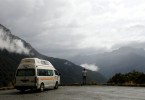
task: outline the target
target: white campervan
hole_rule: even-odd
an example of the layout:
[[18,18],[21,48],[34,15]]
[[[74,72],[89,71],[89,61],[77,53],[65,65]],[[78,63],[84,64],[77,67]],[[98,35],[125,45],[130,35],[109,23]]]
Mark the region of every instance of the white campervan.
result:
[[57,89],[59,84],[60,84],[60,77],[58,72],[50,62],[48,61],[36,58],[25,58],[23,59],[22,59],[20,64],[17,69],[15,77],[16,83],[15,82],[15,87],[17,90],[24,91],[28,89],[38,89],[42,91],[47,88],[52,88]]

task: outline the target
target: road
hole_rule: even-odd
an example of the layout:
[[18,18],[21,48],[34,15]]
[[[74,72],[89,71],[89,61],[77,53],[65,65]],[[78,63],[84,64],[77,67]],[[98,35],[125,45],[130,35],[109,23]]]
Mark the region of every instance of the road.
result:
[[18,91],[14,89],[12,90],[6,90],[0,91],[0,100],[145,100],[145,87],[124,87],[106,86],[60,86],[59,89],[55,90],[47,90],[43,92],[30,91],[24,92],[26,93],[21,93]]

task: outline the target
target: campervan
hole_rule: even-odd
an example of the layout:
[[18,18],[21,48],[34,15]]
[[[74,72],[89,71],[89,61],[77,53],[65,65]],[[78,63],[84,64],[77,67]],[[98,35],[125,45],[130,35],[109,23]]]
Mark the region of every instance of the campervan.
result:
[[47,60],[43,60],[38,58],[26,58],[22,59],[17,69],[15,77],[15,88],[18,90],[22,91],[22,92],[26,90],[31,89],[31,90],[36,89],[42,91],[44,91],[44,89],[51,88],[57,89],[60,83],[60,75],[53,65],[48,61]]

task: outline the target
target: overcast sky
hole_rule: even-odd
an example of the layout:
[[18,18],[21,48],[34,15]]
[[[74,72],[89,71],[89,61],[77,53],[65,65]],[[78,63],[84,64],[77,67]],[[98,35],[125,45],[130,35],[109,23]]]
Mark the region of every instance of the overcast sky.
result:
[[112,50],[114,48],[118,48],[125,45],[128,45],[145,47],[145,0],[0,0],[0,23],[8,28],[12,31],[12,34],[16,35],[30,43],[33,47],[41,53],[49,56],[65,58],[77,55],[93,54],[98,53],[104,51]]

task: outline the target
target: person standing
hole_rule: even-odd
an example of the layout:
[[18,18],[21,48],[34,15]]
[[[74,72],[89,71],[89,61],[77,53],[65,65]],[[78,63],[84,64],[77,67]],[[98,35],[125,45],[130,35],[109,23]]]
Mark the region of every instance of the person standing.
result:
[[83,85],[87,85],[86,84],[87,72],[85,68],[84,68],[82,72],[83,80]]

